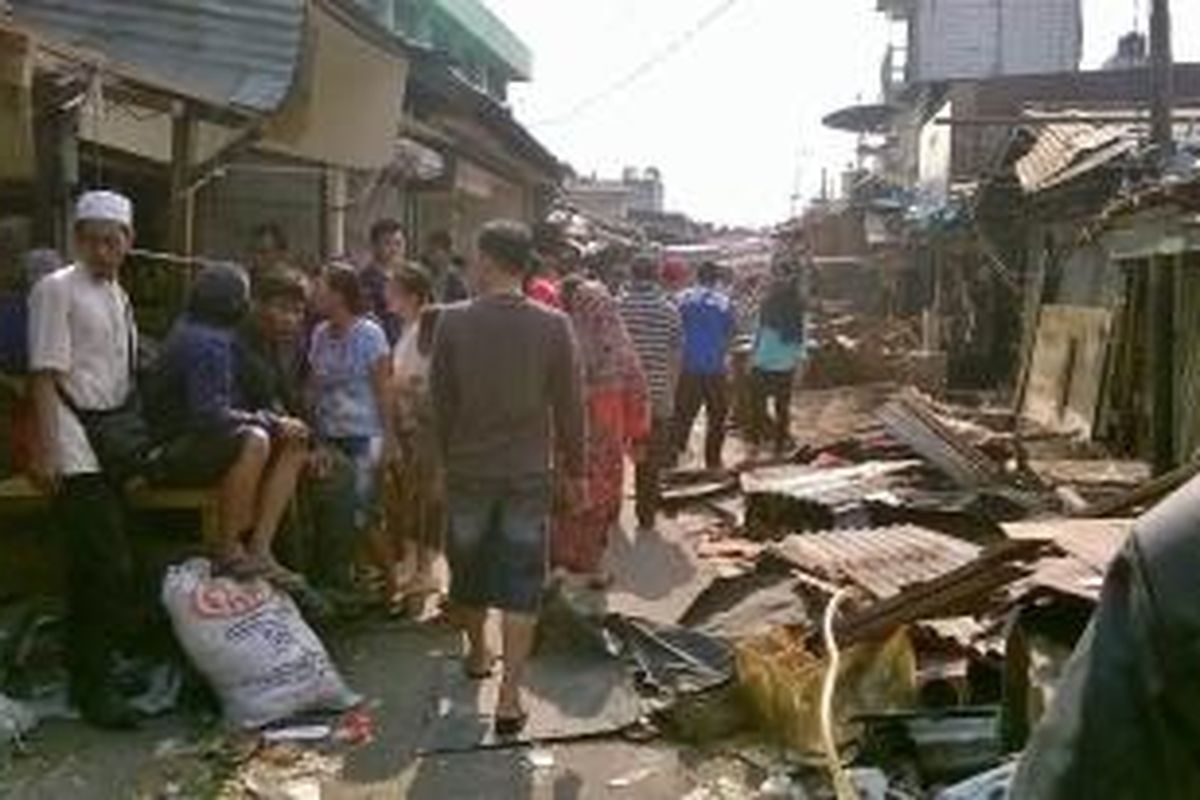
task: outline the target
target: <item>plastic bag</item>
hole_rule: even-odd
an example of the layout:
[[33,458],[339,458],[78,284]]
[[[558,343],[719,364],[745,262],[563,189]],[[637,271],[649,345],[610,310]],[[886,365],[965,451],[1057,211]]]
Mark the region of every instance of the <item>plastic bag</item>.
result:
[[0,744],[14,743],[20,746],[23,736],[32,730],[37,725],[38,721],[36,714],[25,705],[0,694]]
[[182,648],[219,696],[226,719],[235,726],[253,729],[308,710],[346,710],[362,701],[344,683],[319,639],[303,619],[293,600],[264,580],[242,581],[212,576],[210,563],[204,559],[193,559],[169,569],[163,583],[162,598]]

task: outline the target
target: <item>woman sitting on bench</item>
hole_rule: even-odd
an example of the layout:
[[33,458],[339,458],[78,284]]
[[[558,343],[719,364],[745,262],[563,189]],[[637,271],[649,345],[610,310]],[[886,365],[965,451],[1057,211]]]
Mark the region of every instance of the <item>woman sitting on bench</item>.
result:
[[249,309],[249,282],[238,267],[221,265],[202,269],[191,288],[186,314],[176,323],[153,370],[148,399],[150,417],[165,444],[155,480],[172,487],[219,487],[220,533],[214,556],[218,569],[239,578],[262,576],[285,582],[295,582],[299,577],[278,563],[271,552],[272,543],[307,458],[309,431],[303,421],[266,412],[246,410],[235,376],[238,356],[235,329]]

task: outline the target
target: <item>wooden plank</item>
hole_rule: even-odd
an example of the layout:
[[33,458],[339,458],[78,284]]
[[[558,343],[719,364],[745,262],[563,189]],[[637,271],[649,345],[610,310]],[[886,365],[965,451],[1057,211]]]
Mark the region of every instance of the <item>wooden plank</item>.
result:
[[[201,538],[206,544],[215,542],[219,534],[219,495],[215,489],[147,489],[132,491],[129,499],[132,507],[139,510],[173,510],[196,511],[200,517]],[[48,499],[25,476],[16,476],[0,482],[0,513],[6,506],[27,508],[48,505]]]
[[1022,416],[1057,432],[1091,436],[1095,424],[1112,325],[1112,313],[1109,309],[1068,306],[1048,305],[1041,310],[1036,341],[1026,380],[1026,388],[1021,410]]
[[1154,504],[1165,496],[1186,483],[1200,472],[1200,461],[1192,461],[1170,472],[1155,478],[1130,492],[1117,498],[1090,506],[1085,510],[1071,516],[1094,518],[1123,517]]

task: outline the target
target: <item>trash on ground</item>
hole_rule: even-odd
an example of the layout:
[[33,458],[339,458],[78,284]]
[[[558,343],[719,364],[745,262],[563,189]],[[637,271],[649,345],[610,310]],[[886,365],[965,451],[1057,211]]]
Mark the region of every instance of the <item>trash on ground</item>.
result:
[[300,725],[288,727],[264,730],[262,734],[263,740],[269,743],[275,743],[289,741],[299,742],[310,741],[321,741],[329,738],[332,733],[332,728],[328,725]]
[[613,789],[626,789],[632,787],[653,776],[661,768],[654,766],[643,766],[617,777],[610,779],[607,783],[608,788]]
[[38,718],[34,711],[22,703],[0,693],[0,740],[5,744],[13,744],[20,748],[26,735],[30,733],[38,724]]

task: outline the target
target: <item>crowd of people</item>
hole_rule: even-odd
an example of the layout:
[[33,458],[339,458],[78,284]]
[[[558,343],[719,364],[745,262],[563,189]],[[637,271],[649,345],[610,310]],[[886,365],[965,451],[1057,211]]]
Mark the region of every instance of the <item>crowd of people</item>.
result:
[[[430,236],[422,263],[410,261],[404,227],[382,219],[370,229],[371,259],[362,266],[334,261],[312,276],[289,266],[279,230],[264,229],[245,268],[230,264],[205,265],[191,281],[187,304],[151,363],[144,363],[132,306],[117,278],[134,236],[131,201],[113,192],[95,191],[79,198],[74,231],[76,263],[56,268],[33,284],[28,303],[28,365],[36,424],[27,472],[48,495],[69,547],[72,695],[87,720],[118,728],[136,721],[113,679],[114,658],[125,640],[133,574],[123,496],[139,485],[206,488],[218,492],[219,530],[209,554],[215,570],[238,580],[264,578],[287,590],[311,586],[336,604],[357,602],[369,577],[389,613],[412,613],[445,593],[447,616],[465,635],[463,669],[474,679],[502,670],[494,727],[503,735],[524,725],[521,687],[543,592],[553,581],[577,581],[599,590],[611,583],[603,559],[621,512],[627,462],[634,463],[638,535],[655,529],[663,470],[680,460],[701,407],[706,413],[705,466],[721,470],[729,397],[727,362],[736,327],[734,307],[714,263],[699,267],[696,285],[676,294],[665,283],[658,254],[635,254],[625,283],[616,293],[578,271],[565,274],[548,258],[539,258],[528,226],[498,219],[479,230],[473,262],[464,265],[445,232]],[[781,262],[760,309],[753,349],[751,444],[787,449],[789,393],[804,351],[804,301],[797,272]],[[502,658],[490,652],[484,632],[488,610],[502,612]]]

